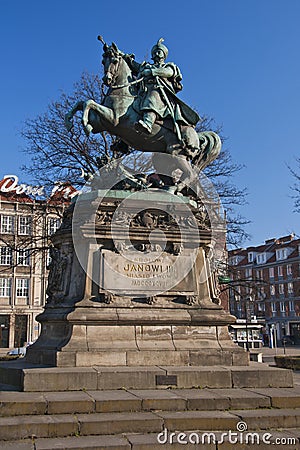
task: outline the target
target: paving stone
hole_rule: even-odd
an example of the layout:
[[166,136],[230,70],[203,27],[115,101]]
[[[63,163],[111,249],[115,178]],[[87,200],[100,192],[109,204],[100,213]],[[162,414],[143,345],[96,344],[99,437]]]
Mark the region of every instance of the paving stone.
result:
[[299,441],[300,444],[300,428],[295,429],[291,428],[287,430],[282,430],[283,434],[284,433],[287,431],[293,436],[297,438]]
[[136,390],[128,391],[142,400],[142,408],[144,411],[153,410],[177,410],[186,410],[186,400],[178,395],[177,389],[175,390],[160,390]]
[[85,413],[89,413],[95,411],[95,404],[93,400],[87,393],[78,391],[71,392],[48,392],[43,395],[47,401],[48,406],[47,409],[47,414],[66,414]]
[[[182,450],[183,448],[189,450],[195,450],[196,447],[194,443],[180,443],[180,439],[183,442],[189,442],[189,437],[192,433],[172,432],[168,432],[167,430],[159,433],[154,434],[150,433],[146,435],[135,434],[135,435],[126,434],[126,437],[132,446],[132,450],[149,450],[147,449],[156,450]],[[201,450],[216,450],[216,444],[206,444],[201,445]],[[179,443],[177,442],[179,437]],[[196,442],[192,440],[191,442]]]
[[177,375],[177,388],[207,388],[205,387],[214,388],[228,388],[232,387],[231,375],[230,368],[224,368],[217,366],[203,367],[189,366],[183,367],[179,367],[161,366],[162,369],[166,370],[167,375]]
[[123,366],[119,367],[110,368],[100,367],[95,367],[98,374],[98,390],[117,389],[127,388],[128,389],[150,389],[156,388],[156,375],[165,375],[166,372],[158,367],[126,367]]
[[136,411],[141,411],[142,407],[142,399],[137,397],[133,394],[124,390],[108,390],[106,391],[87,391],[87,394],[94,400],[95,404],[95,408],[96,412],[113,412]]
[[300,409],[261,409],[259,410],[238,410],[232,411],[232,414],[238,416],[242,421],[246,422],[249,430],[256,430],[288,428],[296,428],[300,427]]
[[254,363],[245,370],[245,367],[231,367],[232,383],[232,387],[247,388],[254,387],[258,388],[279,387],[293,387],[293,378],[292,371],[286,369],[282,369],[265,366],[260,363]]
[[69,415],[47,416],[33,415],[34,416],[1,417],[0,428],[0,440],[16,440],[25,439],[33,436],[44,437],[70,436],[78,433],[78,425],[75,417]]
[[212,389],[180,389],[175,391],[177,395],[183,398],[187,401],[187,410],[224,410],[229,409],[230,404],[229,400],[226,396],[222,396],[217,393]]
[[239,420],[237,417],[228,412],[220,411],[196,411],[174,412],[166,412],[156,412],[156,414],[164,419],[164,427],[171,431],[176,430],[180,430],[184,431],[191,430],[223,430],[234,429]]
[[130,450],[131,447],[127,439],[120,436],[80,436],[76,437],[72,437],[55,439],[37,439],[35,442],[35,450],[50,450],[54,449],[77,450],[103,450],[107,449],[114,450]]
[[284,388],[274,388],[256,389],[252,389],[251,392],[260,394],[269,397],[270,401],[272,407],[277,408],[300,408],[300,386],[296,386],[294,389]]
[[6,442],[0,441],[0,446],[1,450],[36,450],[34,446],[34,444],[32,440],[27,440],[25,441],[21,440],[23,441]]
[[97,389],[97,372],[92,368],[71,367],[69,368],[58,368],[24,369],[24,391],[30,391],[34,392],[41,391],[49,392],[58,391],[73,391],[85,389]]
[[271,406],[270,398],[266,395],[264,395],[264,390],[261,390],[261,393],[258,393],[244,389],[234,388],[236,389],[211,389],[210,392],[227,399],[229,404],[229,409],[236,409],[267,408]]
[[11,416],[33,414],[45,414],[47,407],[47,402],[42,393],[6,392],[0,392],[0,416]]
[[227,436],[222,444],[218,444],[220,449],[225,450],[248,450],[252,448],[260,450],[269,450],[273,447],[281,450],[285,449],[292,450],[299,450],[299,445],[300,441],[288,430],[281,430],[280,432],[272,430],[268,431],[262,432],[257,432],[245,431],[242,435],[242,442],[236,443],[236,437],[231,437],[231,442]]
[[141,411],[137,413],[97,413],[89,415],[77,415],[80,425],[80,434],[83,435],[112,434],[118,434],[128,432],[136,433],[153,432],[159,432],[162,428],[163,422],[161,418],[154,414],[149,412],[142,413]]

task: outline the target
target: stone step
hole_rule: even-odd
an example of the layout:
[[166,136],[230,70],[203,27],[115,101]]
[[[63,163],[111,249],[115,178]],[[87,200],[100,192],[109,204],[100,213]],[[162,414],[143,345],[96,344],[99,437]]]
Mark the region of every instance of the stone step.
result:
[[114,435],[133,433],[145,434],[150,433],[160,433],[165,429],[171,432],[199,430],[206,431],[226,431],[231,430],[236,432],[239,423],[244,422],[249,431],[270,430],[277,430],[285,428],[300,429],[300,408],[294,409],[267,409],[253,410],[209,411],[162,411],[142,412],[108,413],[79,414],[75,415],[66,414],[54,415],[39,415],[7,417],[2,417],[0,425],[0,441],[8,441],[35,438],[55,438],[77,436]]
[[89,368],[81,367],[72,367],[66,368],[30,366],[25,362],[14,361],[0,364],[0,383],[7,383],[15,386],[20,390],[31,392],[41,392],[120,389],[124,388],[128,389],[181,388],[249,388],[256,387],[260,388],[277,387],[293,387],[293,382],[292,372],[286,369],[276,368],[253,362],[248,366],[219,366],[199,367],[195,366],[179,367],[158,366],[152,367],[93,367]]
[[[259,448],[259,450],[270,450],[270,445],[276,445],[277,449],[299,450],[300,434],[299,430],[293,429],[283,429],[279,431],[263,432],[258,432],[247,437],[247,431],[242,434],[242,442],[237,443],[232,441],[237,437],[222,437],[220,432],[205,434],[200,430],[189,432],[183,434],[179,432],[172,433],[166,432],[142,434],[138,433],[134,434],[91,436],[81,436],[62,438],[36,438],[29,440],[2,442],[1,450],[51,450],[55,449],[74,450],[149,450],[180,450],[184,448],[188,450],[193,450],[200,447],[204,450],[218,450],[222,449],[229,450],[235,449],[240,450],[245,450],[249,448]],[[211,441],[215,436],[216,442]]]
[[219,389],[200,389],[136,390],[81,391],[55,392],[0,392],[0,416],[5,417],[23,415],[40,415],[63,414],[125,412],[131,412],[159,410],[170,411],[203,410],[216,410],[253,409],[262,408],[300,408],[300,385],[293,388],[283,388],[247,389],[243,388]]

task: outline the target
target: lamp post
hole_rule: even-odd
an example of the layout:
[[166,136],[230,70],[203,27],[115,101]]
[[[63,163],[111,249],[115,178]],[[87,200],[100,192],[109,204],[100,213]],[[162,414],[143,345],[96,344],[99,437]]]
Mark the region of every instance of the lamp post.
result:
[[252,298],[253,297],[249,296],[244,299],[245,318],[246,322],[245,321],[246,329],[246,349],[248,353],[250,351],[249,346],[249,342],[248,327],[248,323],[249,319],[251,322],[251,316],[250,303],[252,302]]

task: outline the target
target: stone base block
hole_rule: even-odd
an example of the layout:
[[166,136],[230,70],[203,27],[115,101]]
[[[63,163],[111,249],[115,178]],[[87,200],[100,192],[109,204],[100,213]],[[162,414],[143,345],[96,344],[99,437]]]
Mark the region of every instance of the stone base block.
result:
[[237,352],[233,349],[229,349],[225,351],[218,349],[188,350],[160,350],[156,348],[147,350],[118,350],[112,349],[104,351],[53,351],[49,350],[39,354],[38,363],[61,367],[84,367],[101,366],[105,367],[124,366],[154,366],[159,365],[180,366],[208,366],[223,365],[227,366],[238,365],[244,366],[248,364],[248,354],[242,350],[241,352]]
[[188,367],[161,366],[143,367],[139,366],[127,367],[122,366],[114,367],[101,367],[97,366],[86,368],[80,367],[72,368],[42,367],[26,367],[26,362],[16,364],[13,362],[0,364],[0,384],[9,378],[11,383],[21,390],[30,392],[73,391],[85,390],[128,389],[181,388],[217,388],[221,389],[241,387],[247,388],[292,387],[293,383],[292,372],[286,369],[267,367],[261,367],[257,362],[254,366],[226,367],[215,366],[207,367],[192,366]]
[[[162,364],[176,366],[185,365],[189,366],[234,365],[248,365],[249,357],[246,351],[232,342],[229,336],[227,326],[221,324],[209,325],[188,323],[188,318],[179,316],[179,323],[176,311],[144,311],[144,324],[141,323],[140,311],[132,312],[130,319],[125,315],[121,321],[121,310],[116,311],[119,318],[117,322],[113,321],[108,325],[103,325],[102,310],[96,309],[92,320],[88,320],[86,315],[82,315],[80,324],[76,323],[68,327],[68,335],[63,342],[41,338],[38,342],[29,348],[26,361],[31,363],[51,365],[59,367],[91,367],[96,365],[103,366],[153,366]],[[215,323],[221,313],[217,310],[215,314]],[[107,309],[104,316],[107,320]],[[48,330],[47,324],[43,329]],[[52,327],[56,327],[52,322]],[[136,318],[138,322],[134,323]]]

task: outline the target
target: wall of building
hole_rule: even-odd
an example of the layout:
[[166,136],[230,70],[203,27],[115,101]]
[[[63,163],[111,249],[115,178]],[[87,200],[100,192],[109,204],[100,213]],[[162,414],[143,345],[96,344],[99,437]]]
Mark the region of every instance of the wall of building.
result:
[[40,331],[40,326],[36,319],[37,315],[41,313],[46,300],[46,290],[48,271],[47,267],[49,263],[49,237],[59,227],[63,210],[70,204],[70,199],[63,199],[56,194],[48,199],[38,199],[32,195],[28,195],[14,183],[6,178],[0,181],[0,348],[5,349],[22,346],[27,342],[32,342],[36,340]]
[[266,330],[270,335],[270,329],[275,327],[277,339],[279,343],[284,335],[293,335],[300,345],[300,239],[296,239],[292,234],[276,239],[267,240],[263,245],[234,250],[229,252],[230,271],[232,279],[229,299],[231,312],[239,318],[250,318],[254,316],[266,325]]

